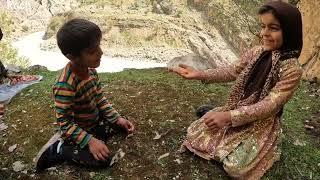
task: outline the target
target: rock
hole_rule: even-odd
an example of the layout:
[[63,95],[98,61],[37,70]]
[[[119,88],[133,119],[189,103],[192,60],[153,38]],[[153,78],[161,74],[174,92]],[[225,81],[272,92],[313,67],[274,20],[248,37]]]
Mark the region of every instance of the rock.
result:
[[196,69],[197,70],[204,70],[209,69],[217,67],[216,66],[214,62],[210,61],[207,59],[201,57],[201,56],[194,54],[186,54],[188,55],[177,57],[176,57],[171,60],[167,63],[167,67],[170,68],[178,67],[180,63],[181,64],[184,64],[192,67]]
[[21,71],[20,67],[10,64],[9,64],[7,65],[6,66],[7,71],[8,69],[8,73],[20,73]]
[[35,65],[28,67],[27,70],[30,71],[44,71],[48,70],[47,67],[39,65]]
[[179,159],[175,159],[174,162],[178,163],[179,165],[183,162]]
[[131,133],[127,135],[126,138],[127,139],[133,137],[134,135],[135,134]]
[[95,172],[90,172],[89,174],[90,178],[93,178],[95,176]]
[[303,126],[307,129],[311,130],[314,129],[314,126],[307,125]]
[[158,160],[160,160],[164,158],[169,156],[170,154],[171,153],[166,153],[158,157]]
[[19,172],[23,170],[25,167],[25,166],[21,161],[17,161],[13,163],[13,169],[15,172]]
[[116,153],[111,160],[110,165],[111,166],[115,163],[117,162],[125,156],[125,154],[121,148],[116,152]]
[[153,1],[153,12],[157,13],[158,14],[162,14],[171,15],[175,13],[176,12],[175,8],[173,4],[170,0],[157,0]]
[[5,123],[0,120],[0,131],[2,131],[8,128],[8,127]]
[[304,69],[303,78],[310,81],[314,79],[320,79],[320,40],[319,42],[320,36],[320,25],[319,27],[320,22],[319,13],[320,5],[318,1],[301,0],[297,5],[302,13],[303,29],[304,38],[303,36],[303,47],[302,52],[299,58],[300,64],[304,65]]
[[302,141],[301,141],[297,139],[298,140],[296,140],[292,143],[297,146],[306,146],[306,142]]
[[157,140],[161,138],[161,136],[156,130],[155,132],[156,136],[152,139],[155,140]]
[[57,171],[57,168],[55,167],[51,167],[46,170],[48,171]]
[[17,144],[15,144],[13,145],[8,148],[9,152],[13,152],[17,147]]

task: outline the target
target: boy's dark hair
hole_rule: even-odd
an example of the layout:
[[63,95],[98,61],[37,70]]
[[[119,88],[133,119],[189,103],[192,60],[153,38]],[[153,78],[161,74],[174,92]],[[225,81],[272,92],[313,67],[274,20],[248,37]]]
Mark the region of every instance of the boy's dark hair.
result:
[[102,35],[100,28],[94,23],[84,19],[80,19],[76,18],[71,20],[66,23],[58,30],[56,38],[57,38],[57,43],[62,53],[62,54],[66,56],[68,54],[75,56],[79,56],[81,51],[85,49],[85,48],[89,48],[95,46],[97,42],[101,39]]

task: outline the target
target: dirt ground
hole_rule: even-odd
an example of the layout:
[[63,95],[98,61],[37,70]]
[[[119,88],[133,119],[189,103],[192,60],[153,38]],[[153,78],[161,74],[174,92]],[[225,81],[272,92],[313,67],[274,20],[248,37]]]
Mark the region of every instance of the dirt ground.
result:
[[[178,152],[180,146],[184,139],[188,125],[196,119],[195,109],[202,104],[212,104],[216,106],[223,105],[227,97],[231,84],[205,85],[195,81],[186,81],[162,69],[155,69],[151,70],[128,70],[120,73],[106,74],[101,74],[100,78],[106,92],[106,96],[120,113],[130,118],[136,126],[136,131],[131,137],[121,133],[110,138],[107,145],[114,153],[121,148],[126,156],[111,168],[98,170],[64,165],[49,169],[41,174],[35,174],[32,161],[40,148],[47,141],[57,128],[55,124],[54,111],[50,88],[56,76],[56,72],[40,72],[45,77],[44,81],[28,88],[14,98],[8,107],[4,121],[9,127],[5,130],[0,132],[0,179],[143,179],[229,179],[219,163],[202,159],[188,152],[182,154]],[[319,132],[319,114],[317,110],[320,104],[315,96],[311,96],[310,89],[306,83],[302,83],[296,95],[286,107],[283,120],[284,138],[281,160],[266,174],[265,179],[315,179],[320,178],[317,174],[319,171],[320,153],[316,142]],[[15,173],[12,168],[15,161],[21,161],[25,166],[23,170]],[[13,152],[9,152],[8,148],[17,143],[17,147]],[[317,124],[313,123],[315,118],[308,121],[313,113],[317,118]],[[305,125],[314,126],[311,130],[305,129]],[[297,139],[301,143],[296,143]]]

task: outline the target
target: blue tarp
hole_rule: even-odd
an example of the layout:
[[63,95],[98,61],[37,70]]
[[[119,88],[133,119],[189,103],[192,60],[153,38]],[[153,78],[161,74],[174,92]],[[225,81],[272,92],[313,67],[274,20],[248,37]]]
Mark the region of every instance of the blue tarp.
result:
[[8,104],[14,96],[20,92],[21,92],[21,90],[31,85],[39,82],[42,78],[42,76],[37,76],[39,77],[38,80],[23,83],[15,84],[17,85],[1,84],[0,87],[0,102],[6,104]]

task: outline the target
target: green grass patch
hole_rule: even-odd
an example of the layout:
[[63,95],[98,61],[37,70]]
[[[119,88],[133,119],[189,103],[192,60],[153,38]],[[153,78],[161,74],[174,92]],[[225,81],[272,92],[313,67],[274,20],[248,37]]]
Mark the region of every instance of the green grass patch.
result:
[[[219,163],[204,160],[189,153],[181,154],[177,152],[185,136],[187,127],[195,120],[195,108],[203,104],[213,104],[217,106],[223,105],[226,101],[231,84],[216,84],[204,85],[197,81],[187,81],[160,68],[145,70],[128,70],[117,73],[106,73],[100,74],[106,97],[113,103],[115,108],[122,114],[132,119],[137,129],[133,137],[126,139],[124,134],[112,137],[108,146],[113,152],[121,147],[126,154],[124,158],[111,169],[101,170],[84,169],[67,166],[58,167],[58,172],[44,172],[38,178],[47,179],[91,178],[96,179],[172,179],[176,178],[185,179],[229,179]],[[11,168],[14,161],[20,160],[27,164],[29,169],[28,174],[32,174],[32,159],[54,132],[57,127],[53,124],[55,121],[51,89],[58,72],[33,72],[44,76],[43,81],[28,88],[14,98],[8,108],[4,122],[10,127],[0,134],[0,144],[4,144],[0,148],[0,168],[8,167],[8,170],[0,172],[7,179],[14,179],[23,173],[13,173]],[[308,178],[319,179],[319,171],[320,153],[317,146],[305,131],[303,122],[319,107],[320,101],[316,100],[309,96],[307,83],[302,83],[296,95],[288,104],[285,109],[283,124],[284,135],[281,158],[266,175],[263,179],[304,179]],[[14,144],[18,144],[17,148],[13,153],[8,153],[8,147]],[[305,143],[305,146],[297,146],[293,144],[297,139]],[[168,157],[158,160],[158,157],[166,153],[171,153]],[[163,136],[158,140],[153,140],[157,132]],[[25,174],[26,180],[31,177]],[[181,164],[177,163],[178,159]]]

